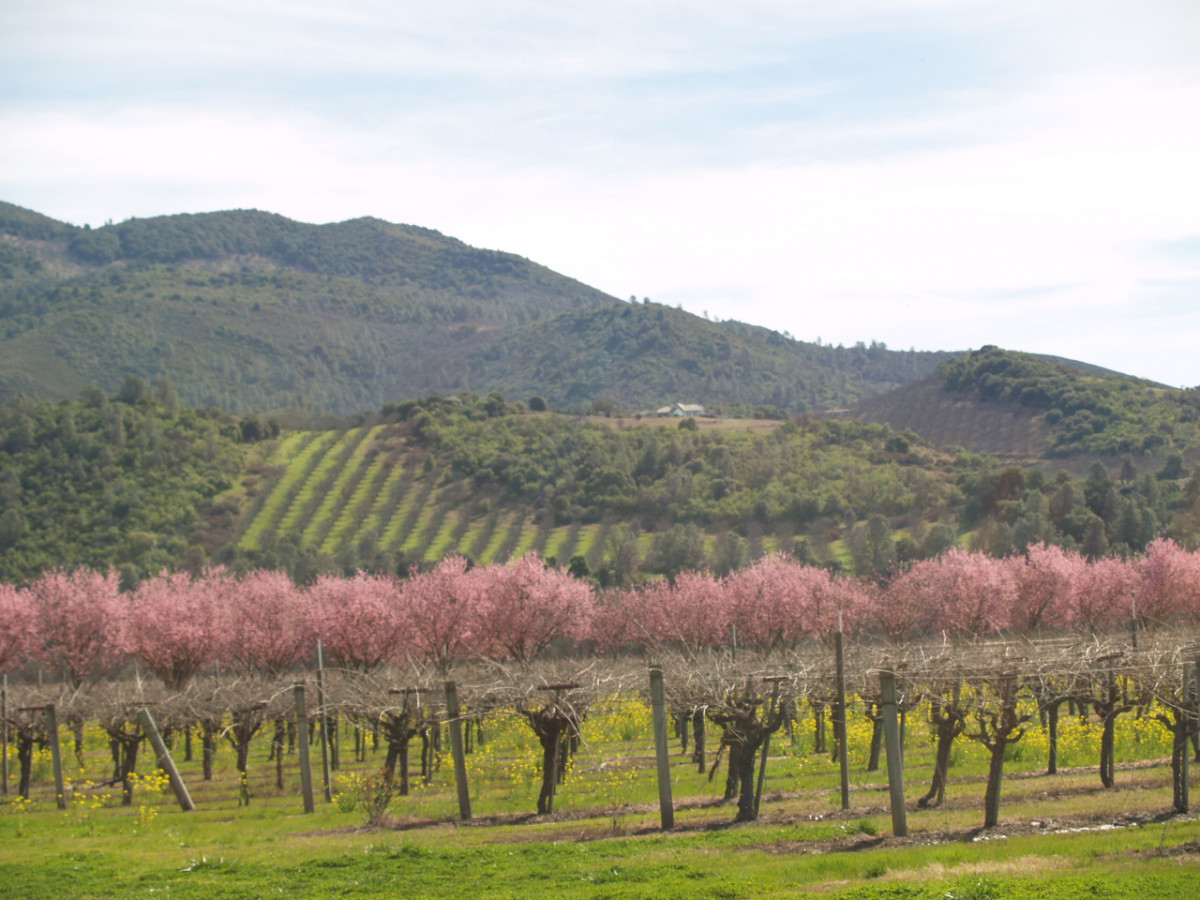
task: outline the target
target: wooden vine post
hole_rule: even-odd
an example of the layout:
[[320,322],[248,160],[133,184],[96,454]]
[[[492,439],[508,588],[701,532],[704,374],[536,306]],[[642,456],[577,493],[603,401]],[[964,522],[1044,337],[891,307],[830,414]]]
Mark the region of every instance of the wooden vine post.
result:
[[1182,672],[1182,686],[1181,695],[1183,728],[1182,733],[1175,743],[1174,753],[1178,755],[1178,763],[1176,771],[1175,809],[1183,814],[1190,811],[1190,756],[1188,744],[1189,733],[1194,726],[1193,718],[1194,711],[1188,702],[1195,679],[1200,676],[1200,672],[1185,663]]
[[330,733],[326,707],[326,698],[324,688],[324,671],[322,642],[318,636],[317,643],[317,686],[319,710],[319,723],[321,738],[322,770],[325,801],[331,803],[333,798],[329,741]]
[[48,740],[50,744],[55,783],[57,807],[61,810],[67,810],[68,804],[59,737],[57,712],[55,704],[51,703],[44,707]]
[[661,667],[653,664],[649,670],[650,688],[654,729],[661,828],[666,831],[674,828],[674,817],[670,765],[670,752],[668,740],[663,675]]
[[142,707],[138,714],[140,724],[148,737],[155,752],[158,766],[167,773],[170,785],[183,812],[194,811],[196,807],[182,778],[148,708]]
[[464,821],[470,821],[472,814],[465,758],[465,750],[460,708],[456,682],[448,680],[445,684],[446,704],[446,713],[449,725],[460,817]]
[[9,741],[7,716],[8,712],[7,703],[8,681],[7,674],[4,674],[2,684],[0,688],[0,768],[0,793],[7,797],[8,791],[9,768],[8,757],[8,749]]
[[834,633],[836,702],[835,709],[835,738],[840,771],[841,809],[848,810],[850,806],[847,712],[843,634],[841,627],[841,614],[839,610],[839,629]]
[[302,795],[305,814],[313,814],[315,809],[309,743],[309,731],[307,714],[305,684],[296,682],[293,687],[297,734],[296,738],[298,748]]
[[894,837],[906,837],[908,833],[906,815],[904,788],[902,745],[901,747],[895,676],[893,672],[884,670],[879,673],[881,698],[880,711],[883,718],[884,735],[887,764],[891,813]]

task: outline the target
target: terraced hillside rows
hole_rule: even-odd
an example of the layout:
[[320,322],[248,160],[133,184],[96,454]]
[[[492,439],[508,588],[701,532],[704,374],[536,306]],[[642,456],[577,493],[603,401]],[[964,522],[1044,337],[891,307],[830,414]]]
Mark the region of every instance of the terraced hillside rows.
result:
[[552,520],[497,505],[492,497],[471,496],[464,482],[445,482],[444,472],[426,463],[426,451],[409,445],[395,426],[373,425],[339,431],[299,431],[283,437],[270,462],[277,473],[249,511],[238,546],[243,551],[259,551],[266,543],[290,540],[336,558],[352,547],[392,553],[409,563],[433,562],[458,553],[481,563],[503,562],[530,552],[564,561],[578,554],[597,564],[603,551],[601,525],[554,525]]
[[[481,564],[502,563],[532,552],[562,565],[579,556],[593,572],[616,553],[613,543],[619,530],[612,521],[563,521],[547,509],[457,477],[422,444],[408,439],[404,426],[377,424],[340,430],[292,432],[281,439],[265,467],[274,471],[245,513],[243,531],[235,546],[252,557],[282,543],[319,553],[347,568],[378,561],[380,554],[390,555],[387,567],[433,563],[456,553]],[[751,558],[790,548],[790,540],[778,535],[760,535],[745,542]],[[660,531],[640,531],[633,542],[633,564],[639,566],[652,558]],[[715,559],[719,540],[712,534],[702,536],[704,554]]]

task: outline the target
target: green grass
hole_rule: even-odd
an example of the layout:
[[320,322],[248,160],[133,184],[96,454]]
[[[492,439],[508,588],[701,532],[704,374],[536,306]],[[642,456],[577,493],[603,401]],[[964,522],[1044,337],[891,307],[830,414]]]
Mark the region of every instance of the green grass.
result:
[[554,557],[564,564],[575,546],[578,529],[574,526],[566,526],[553,529],[549,534],[542,552],[544,558]]
[[295,532],[309,540],[316,535],[308,529],[321,522],[318,516],[323,505],[332,494],[330,486],[346,468],[346,462],[360,439],[363,429],[356,428],[340,433],[337,440],[329,445],[300,487],[295,500],[280,524],[280,532]]
[[398,549],[406,542],[411,533],[414,520],[424,507],[433,489],[433,480],[427,477],[420,481],[415,481],[408,486],[387,523],[380,541],[380,546],[385,549]]
[[590,559],[596,544],[597,538],[601,531],[601,526],[595,525],[587,525],[580,529],[576,545],[572,552],[572,556],[581,556],[586,559]]
[[[422,497],[416,512],[416,516],[404,533],[396,536],[401,539],[400,550],[409,556],[414,555],[416,551],[428,545],[430,527],[440,512],[445,510],[439,502],[431,480],[422,492]],[[384,546],[390,546],[390,542],[385,542]]]
[[542,534],[542,530],[533,523],[527,523],[522,529],[519,537],[511,552],[510,557],[514,559],[518,559],[522,557],[527,553],[535,549]]
[[[452,766],[444,759],[427,785],[415,773],[413,794],[393,799],[384,826],[364,829],[354,781],[377,770],[385,748],[369,746],[365,763],[354,763],[349,730],[341,730],[343,770],[334,773],[335,803],[318,798],[314,815],[303,815],[295,753],[286,756],[284,790],[276,789],[265,736],[252,747],[249,806],[239,807],[230,748],[218,749],[215,781],[201,782],[198,762],[184,762],[178,736],[174,753],[199,809],[183,814],[170,794],[150,783],[137,787],[133,807],[118,807],[115,789],[82,786],[105,778],[111,766],[102,731],[89,729],[85,769],[68,776],[78,786],[67,811],[54,808],[47,751],[36,754],[34,801],[0,807],[0,897],[264,896],[567,897],[796,897],[815,891],[832,898],[1139,898],[1190,896],[1196,873],[1190,843],[1200,840],[1200,821],[1187,815],[1150,820],[1171,805],[1169,774],[1152,731],[1130,720],[1119,729],[1121,761],[1150,757],[1154,765],[1118,770],[1118,791],[1101,789],[1094,766],[1046,778],[1039,746],[1010,764],[999,828],[985,841],[979,831],[985,761],[966,751],[953,769],[947,804],[939,810],[909,810],[910,840],[891,839],[885,774],[862,772],[868,730],[861,714],[851,720],[852,809],[838,810],[837,771],[827,754],[813,754],[805,728],[773,741],[760,822],[732,826],[733,808],[721,803],[724,769],[711,783],[672,740],[672,785],[676,806],[676,831],[659,831],[649,710],[634,696],[616,695],[594,701],[553,816],[531,817],[539,783],[537,742],[519,715],[502,711],[486,719],[485,742],[467,758],[475,820],[457,824]],[[913,716],[906,753],[909,803],[927,782],[932,751],[919,718]],[[154,765],[145,753],[139,770],[149,776]]]

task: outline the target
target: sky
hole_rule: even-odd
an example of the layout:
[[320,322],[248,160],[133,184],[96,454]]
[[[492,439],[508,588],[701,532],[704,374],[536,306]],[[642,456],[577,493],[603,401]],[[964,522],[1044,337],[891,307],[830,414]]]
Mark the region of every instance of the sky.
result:
[[476,246],[517,253],[620,298],[648,298],[715,319],[737,319],[827,344],[882,343],[895,350],[968,350],[988,344],[1074,358],[1178,387],[1200,386],[1200,3],[1190,0],[738,0],[443,0],[437,4],[395,0],[38,0],[0,0],[0,199],[79,225],[186,212],[256,208],[315,224],[368,216],[432,228]]

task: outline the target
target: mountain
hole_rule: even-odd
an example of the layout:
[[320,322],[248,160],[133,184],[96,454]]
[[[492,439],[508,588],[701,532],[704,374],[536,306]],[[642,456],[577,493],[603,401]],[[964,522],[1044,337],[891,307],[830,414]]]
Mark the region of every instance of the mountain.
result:
[[293,408],[344,415],[431,393],[502,392],[514,397],[542,396],[553,406],[582,411],[597,407],[633,411],[680,400],[776,414],[842,406],[930,374],[949,354],[890,351],[882,345],[837,348],[801,342],[773,331],[735,322],[714,322],[652,303],[625,303],[516,255],[474,248],[432,230],[368,218],[316,226],[253,210],[135,219],[94,229],[76,227],[10,204],[0,203],[0,399],[22,393],[45,398],[71,397],[88,384],[115,393],[128,376],[168,376],[187,403],[241,413]]

